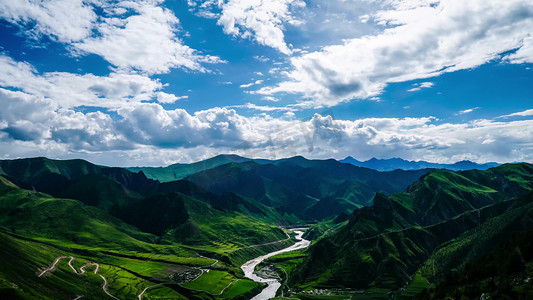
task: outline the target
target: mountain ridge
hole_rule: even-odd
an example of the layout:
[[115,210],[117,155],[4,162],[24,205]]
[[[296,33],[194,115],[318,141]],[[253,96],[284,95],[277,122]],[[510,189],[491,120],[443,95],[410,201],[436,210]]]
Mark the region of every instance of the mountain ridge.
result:
[[498,163],[492,162],[480,164],[467,160],[460,161],[452,164],[447,164],[433,163],[425,161],[411,161],[400,158],[379,159],[374,157],[365,161],[360,161],[350,156],[338,161],[356,166],[369,168],[381,171],[389,171],[397,169],[408,170],[414,170],[427,168],[444,169],[458,171],[474,169],[479,169],[483,170],[498,166]]
[[[463,241],[462,236],[479,227],[485,230],[496,231],[506,229],[515,231],[532,229],[533,226],[519,226],[495,227],[479,226],[500,216],[505,220],[519,216],[526,221],[533,212],[533,165],[522,163],[520,164],[508,164],[486,170],[473,170],[458,172],[443,170],[435,170],[423,176],[401,193],[389,195],[376,194],[373,205],[355,210],[346,225],[318,240],[307,251],[308,255],[290,276],[294,285],[319,288],[345,287],[368,290],[374,287],[392,291],[399,289],[411,280],[411,277],[437,248],[450,244],[450,249]],[[533,224],[530,222],[516,221],[509,219],[506,224]]]

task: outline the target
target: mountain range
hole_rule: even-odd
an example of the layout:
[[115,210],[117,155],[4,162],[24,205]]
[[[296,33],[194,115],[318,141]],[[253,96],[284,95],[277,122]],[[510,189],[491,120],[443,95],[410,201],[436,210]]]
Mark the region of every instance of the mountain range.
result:
[[432,163],[424,161],[410,161],[399,158],[382,159],[372,158],[366,161],[360,161],[350,156],[349,156],[339,161],[341,162],[351,164],[355,166],[368,168],[380,171],[389,171],[398,169],[407,170],[415,170],[427,168],[440,169],[445,169],[457,171],[475,169],[485,170],[499,165],[498,163],[492,162],[480,164],[466,160],[461,161],[451,164],[446,164]]
[[[121,299],[248,299],[259,292],[263,286],[244,277],[240,265],[250,259],[291,245],[294,241],[282,227],[311,225],[304,237],[313,241],[308,249],[272,257],[264,272],[276,272],[285,281],[280,291],[299,299],[334,299],[339,297],[440,299],[467,295],[477,299],[484,293],[493,297],[528,297],[533,289],[526,279],[533,275],[533,256],[528,254],[533,247],[528,238],[533,230],[533,166],[527,163],[507,164],[483,170],[479,168],[462,171],[431,169],[380,171],[332,160],[310,160],[300,157],[277,160],[248,159],[233,155],[221,155],[195,164],[178,164],[160,168],[123,168],[100,166],[81,160],[54,160],[43,157],[0,161],[0,256],[4,258],[0,266],[0,297],[26,299],[67,299],[79,296],[90,299],[101,299],[112,295]],[[83,264],[98,265],[101,270],[88,275],[79,274]],[[106,278],[107,286],[102,289],[102,278]]]
[[[466,272],[464,268],[484,256],[497,250],[499,245],[508,241],[512,236],[528,234],[533,228],[533,166],[528,164],[509,164],[486,170],[474,170],[458,172],[435,170],[423,176],[407,188],[404,192],[390,195],[376,194],[372,206],[356,209],[342,226],[323,235],[308,251],[308,255],[290,277],[294,284],[303,288],[333,289],[341,287],[368,291],[373,295],[389,296],[397,293],[399,298],[413,295],[446,279],[451,270]],[[504,278],[492,288],[492,293],[503,286],[503,282],[512,278]],[[531,259],[527,260],[520,253],[519,259],[522,266],[531,263]],[[501,275],[495,271],[488,276]],[[433,296],[441,292],[432,290]],[[508,289],[507,295],[514,295]],[[475,295],[478,299],[481,293]]]

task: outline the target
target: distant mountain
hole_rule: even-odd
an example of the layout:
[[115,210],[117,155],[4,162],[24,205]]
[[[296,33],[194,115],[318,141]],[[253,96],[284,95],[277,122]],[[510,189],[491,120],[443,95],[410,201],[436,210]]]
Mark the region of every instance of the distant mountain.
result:
[[366,161],[360,161],[350,156],[349,156],[339,162],[351,164],[355,166],[364,167],[381,171],[389,171],[398,169],[407,170],[415,170],[427,168],[441,169],[445,169],[457,171],[476,169],[483,170],[498,166],[500,164],[494,162],[482,164],[475,163],[467,160],[454,163],[455,164],[444,164],[432,163],[424,161],[410,161],[399,158],[381,159],[373,158]]
[[438,282],[448,270],[462,266],[490,252],[515,233],[533,229],[533,164],[506,164],[489,170],[473,170],[458,172],[435,170],[423,176],[401,193],[389,195],[376,194],[372,206],[355,210],[345,226],[319,240],[309,248],[308,255],[303,262],[290,276],[294,285],[319,288],[338,287],[361,289],[381,289],[386,294],[406,287],[417,276],[415,285],[420,286],[421,282]]
[[162,182],[168,182],[183,179],[192,174],[200,172],[222,165],[234,162],[239,163],[251,160],[237,155],[219,155],[214,157],[194,163],[188,164],[173,164],[166,167],[129,167],[127,169],[133,172],[137,172],[141,171],[149,178],[158,180]]
[[341,163],[333,159],[323,160],[312,160],[299,156],[277,160],[257,159],[250,159],[234,155],[219,155],[206,160],[190,164],[176,164],[159,168],[143,167],[127,168],[131,171],[141,172],[151,179],[160,181],[165,185],[176,180],[183,180],[190,181],[210,192],[219,196],[225,193],[232,193],[258,202],[264,205],[275,208],[280,212],[296,215],[306,222],[315,222],[331,216],[335,216],[341,213],[350,213],[356,208],[371,205],[373,196],[377,191],[388,194],[401,191],[430,170],[396,170],[388,172],[380,172],[372,169],[359,167]]
[[260,160],[260,161],[251,160],[238,163],[234,162],[193,174],[184,178],[217,195],[227,192],[231,192],[254,200],[267,206],[274,207],[279,211],[295,214],[304,220],[312,222],[343,213],[350,213],[356,208],[371,205],[373,195],[377,192],[382,192],[388,194],[397,192],[402,190],[430,170],[380,172],[372,169],[356,167],[333,160],[308,160],[302,157],[295,157],[286,159],[273,161]]

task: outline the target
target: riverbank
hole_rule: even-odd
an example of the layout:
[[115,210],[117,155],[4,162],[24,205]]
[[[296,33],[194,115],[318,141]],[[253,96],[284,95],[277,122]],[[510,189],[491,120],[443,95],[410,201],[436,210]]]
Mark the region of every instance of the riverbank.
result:
[[277,291],[282,284],[276,279],[268,278],[263,278],[259,276],[254,273],[255,267],[259,264],[264,260],[270,257],[283,253],[296,250],[305,248],[309,246],[310,241],[302,238],[304,232],[299,228],[295,228],[290,230],[297,234],[296,235],[295,238],[299,241],[294,244],[286,248],[263,255],[248,261],[249,262],[244,263],[241,267],[246,277],[254,281],[259,282],[267,283],[269,285],[262,290],[260,294],[256,295],[252,300],[266,300],[275,297]]

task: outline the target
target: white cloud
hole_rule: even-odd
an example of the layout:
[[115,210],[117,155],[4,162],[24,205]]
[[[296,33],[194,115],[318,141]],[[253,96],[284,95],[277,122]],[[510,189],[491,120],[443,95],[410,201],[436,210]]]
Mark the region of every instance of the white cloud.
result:
[[279,93],[301,93],[308,99],[310,107],[331,106],[356,98],[366,99],[380,94],[388,83],[430,78],[448,72],[477,67],[499,57],[501,53],[519,48],[515,54],[508,57],[511,62],[524,62],[530,60],[531,30],[533,26],[533,2],[521,0],[475,0],[469,1],[451,0],[433,1],[413,0],[408,2],[402,1],[388,1],[389,8],[378,11],[372,15],[373,20],[385,28],[381,33],[345,40],[342,44],[325,47],[318,51],[291,58],[292,70],[286,73],[286,80],[277,85],[260,89],[257,93],[268,95]]
[[280,99],[270,96],[265,96],[261,98],[262,100],[274,102],[278,102]]
[[[223,26],[223,31],[228,34],[245,38],[252,38],[260,44],[271,47],[285,54],[290,55],[292,51],[285,41],[284,29],[286,24],[297,26],[303,22],[295,18],[291,12],[295,9],[305,7],[305,2],[301,0],[226,0],[224,1],[209,1],[205,2],[199,11],[205,13],[216,6],[221,10],[221,14],[208,14],[207,17],[218,17],[217,24]],[[189,1],[190,7],[196,7],[199,1]],[[257,57],[258,60],[264,61],[262,57]]]
[[151,100],[163,86],[160,82],[143,75],[119,73],[112,73],[107,76],[98,76],[90,74],[81,75],[62,72],[50,72],[39,75],[30,64],[23,62],[17,62],[5,55],[0,55],[0,86],[16,88],[30,94],[50,99],[57,105],[66,108],[81,106],[91,106],[112,108],[121,107],[127,103]]
[[432,82],[421,82],[423,83],[415,84],[414,83],[414,87],[406,91],[411,92],[418,91],[424,88],[430,88],[434,86],[434,83]]
[[72,150],[99,151],[113,149],[126,149],[133,144],[123,139],[121,134],[115,130],[114,123],[110,116],[101,112],[94,112],[85,114],[68,109],[61,109],[49,99],[17,91],[12,91],[0,88],[0,104],[4,108],[0,113],[0,132],[5,133],[0,139],[4,142],[17,144],[23,141],[27,145],[30,141],[45,148],[51,147],[57,149],[58,145]]
[[263,56],[254,56],[253,58],[258,61],[263,62],[269,62],[270,60],[270,58]]
[[267,112],[276,111],[296,111],[296,109],[289,107],[264,106],[258,105],[251,103],[247,103],[243,105],[241,105],[231,106],[234,108],[243,108],[250,109]]
[[472,108],[464,110],[458,112],[459,115],[467,114],[473,112],[475,110],[479,109],[479,107],[476,107]]
[[30,25],[35,21],[35,25],[27,33],[36,38],[46,35],[61,42],[69,42],[81,40],[89,35],[97,20],[97,16],[94,12],[90,1],[76,0],[59,0],[41,1],[19,0],[4,0],[0,2],[0,17],[14,23]]
[[529,109],[527,110],[510,114],[501,116],[497,117],[499,118],[503,118],[518,117],[522,117],[533,116],[533,109]]
[[187,96],[180,96],[178,97],[172,94],[170,94],[163,92],[158,92],[156,97],[158,102],[161,103],[163,103],[170,104],[182,99],[186,99],[189,97]]
[[263,83],[263,80],[256,80],[256,81],[246,84],[244,84],[240,85],[240,88],[246,88],[250,87],[254,85],[258,85]]
[[528,63],[533,63],[533,36],[528,36],[523,39],[519,49],[515,52],[506,56],[505,59],[511,63],[517,64]]
[[166,111],[159,105],[146,103],[118,110],[119,115],[123,118],[117,125],[120,131],[133,141],[140,144],[151,145],[164,148],[169,147],[178,147],[189,148],[203,145],[215,147],[232,146],[242,142],[248,133],[250,125],[247,119],[237,114],[234,109],[216,108],[197,112],[193,115],[188,114],[184,109]]
[[149,73],[164,73],[169,72],[170,68],[180,67],[203,72],[207,71],[201,63],[218,63],[223,62],[217,56],[202,56],[195,50],[183,44],[176,36],[177,28],[179,21],[170,10],[161,7],[148,4],[138,4],[124,3],[125,6],[131,6],[138,13],[125,19],[110,19],[98,26],[99,35],[82,40],[73,46],[83,52],[98,54],[117,67],[124,69],[132,68]]
[[[168,162],[196,160],[220,153],[234,153],[251,157],[276,158],[298,155],[314,158],[342,158],[349,155],[362,159],[374,157],[389,157],[391,153],[406,159],[411,159],[447,162],[469,159],[481,162],[492,161],[506,162],[517,161],[533,161],[533,120],[504,121],[478,120],[458,124],[444,123],[432,117],[418,118],[370,118],[355,120],[337,120],[329,115],[318,114],[298,121],[290,111],[281,118],[274,118],[266,114],[247,117],[238,114],[235,110],[226,108],[214,108],[190,114],[183,109],[167,110],[157,103],[135,103],[117,110],[118,118],[102,112],[86,113],[56,106],[50,99],[18,91],[0,90],[0,119],[0,144],[4,157],[46,155],[52,157],[82,157],[98,163],[106,163],[114,165],[131,165],[162,164]],[[250,108],[260,110],[272,110],[251,104]]]
[[[73,55],[95,54],[99,55],[117,68],[125,70],[136,70],[150,74],[169,72],[171,68],[183,68],[196,71],[208,72],[203,63],[224,63],[219,57],[202,54],[198,51],[184,45],[177,35],[179,31],[179,21],[171,10],[161,7],[162,0],[124,1],[113,2],[102,0],[52,0],[46,1],[12,0],[0,1],[0,17],[17,24],[30,28],[29,30],[21,29],[21,31],[35,38],[46,36],[67,44]],[[102,10],[104,14],[96,15],[96,10]]]

